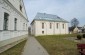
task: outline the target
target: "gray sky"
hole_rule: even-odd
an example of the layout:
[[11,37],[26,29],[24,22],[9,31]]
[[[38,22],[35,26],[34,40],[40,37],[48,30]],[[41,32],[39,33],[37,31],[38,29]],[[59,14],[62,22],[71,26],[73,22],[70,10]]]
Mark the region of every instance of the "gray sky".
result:
[[38,11],[39,12],[44,13],[57,15],[62,18],[70,22],[71,19],[76,18],[79,20],[80,24],[79,26],[81,26],[85,25],[85,0],[24,0],[24,2],[26,10],[28,17],[28,18],[30,22],[31,24],[31,22],[34,18]]

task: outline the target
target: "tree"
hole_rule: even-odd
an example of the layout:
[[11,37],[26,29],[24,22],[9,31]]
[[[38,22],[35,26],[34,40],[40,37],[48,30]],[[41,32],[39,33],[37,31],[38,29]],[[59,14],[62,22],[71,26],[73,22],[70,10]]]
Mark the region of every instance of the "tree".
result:
[[71,27],[76,27],[80,24],[79,23],[78,19],[74,18],[71,20]]

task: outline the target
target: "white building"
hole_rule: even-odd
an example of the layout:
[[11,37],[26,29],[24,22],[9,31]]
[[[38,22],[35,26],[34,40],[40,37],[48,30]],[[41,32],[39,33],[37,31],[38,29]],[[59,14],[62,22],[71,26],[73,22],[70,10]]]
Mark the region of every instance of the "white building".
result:
[[24,5],[23,0],[0,0],[0,47],[1,47],[10,43],[20,40],[27,37],[23,36],[27,34],[28,34],[28,20],[25,9]]
[[31,34],[36,36],[41,35],[51,35],[64,34],[68,34],[68,22],[65,20],[61,18],[56,15],[49,14],[43,13],[37,13],[37,14],[31,24]]

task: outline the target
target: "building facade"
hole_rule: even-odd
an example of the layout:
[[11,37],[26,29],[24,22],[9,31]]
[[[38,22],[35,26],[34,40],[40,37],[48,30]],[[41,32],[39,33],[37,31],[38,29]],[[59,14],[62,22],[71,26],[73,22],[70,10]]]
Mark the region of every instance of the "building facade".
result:
[[68,22],[65,20],[61,18],[56,15],[49,14],[43,13],[37,13],[37,14],[31,24],[31,34],[36,36],[41,35],[51,35],[64,34],[68,34]]
[[12,42],[14,42],[24,38],[26,37],[24,35],[28,34],[28,20],[25,9],[24,5],[23,0],[0,0],[0,47],[1,47]]

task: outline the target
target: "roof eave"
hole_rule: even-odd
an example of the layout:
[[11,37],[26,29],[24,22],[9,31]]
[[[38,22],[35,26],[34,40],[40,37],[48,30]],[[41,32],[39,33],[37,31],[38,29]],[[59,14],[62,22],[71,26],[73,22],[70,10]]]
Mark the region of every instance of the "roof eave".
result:
[[49,20],[39,19],[35,19],[33,20],[45,21],[50,21],[57,22],[61,22],[70,23],[67,21],[61,21]]

